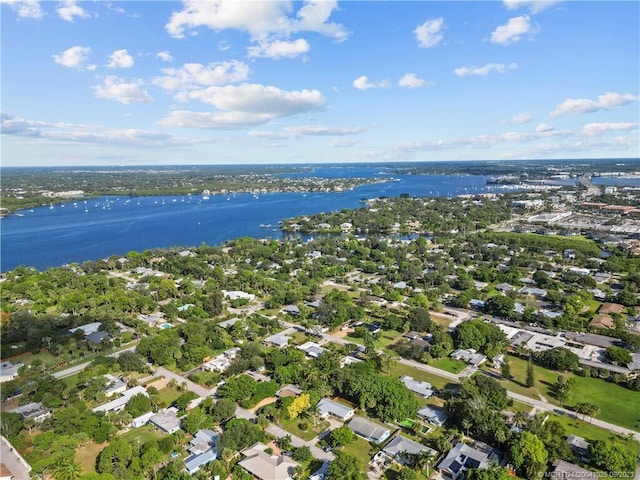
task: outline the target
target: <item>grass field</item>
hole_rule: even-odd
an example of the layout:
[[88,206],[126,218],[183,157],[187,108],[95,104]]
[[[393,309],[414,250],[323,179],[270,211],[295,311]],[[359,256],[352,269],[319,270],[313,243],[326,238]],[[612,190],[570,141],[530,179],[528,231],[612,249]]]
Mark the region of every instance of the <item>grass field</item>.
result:
[[[326,421],[318,421],[316,426],[314,427],[312,422],[305,419],[295,418],[296,419],[282,420],[279,425],[284,429],[292,434],[301,438],[304,440],[309,441],[316,437],[320,433],[329,428],[330,424]],[[302,430],[298,427],[300,423],[304,423],[308,426],[307,430]]]
[[431,384],[435,389],[442,389],[453,381],[444,378],[403,364],[397,363],[396,365],[392,366],[390,375],[400,377],[406,375],[413,377],[416,381],[425,381]]
[[[542,397],[552,404],[568,408],[580,402],[588,402],[596,405],[601,409],[597,417],[601,420],[635,430],[640,432],[640,392],[635,392],[602,379],[581,377],[573,374],[565,374],[534,365],[535,379],[534,387],[528,388],[524,385],[526,377],[526,361],[515,357],[510,357],[511,370],[514,380],[501,380],[500,383],[508,390],[535,398]],[[563,403],[551,396],[551,388],[561,374],[573,381],[572,391],[567,401]]]
[[145,443],[150,440],[162,438],[166,435],[149,424],[141,427],[132,429],[120,435],[120,439],[121,438],[132,444],[141,446]]
[[157,391],[160,398],[160,402],[165,405],[170,406],[174,400],[178,398],[182,394],[176,389],[168,386]]
[[82,471],[84,473],[95,473],[96,460],[99,454],[108,444],[107,442],[101,444],[97,444],[91,441],[84,446],[77,449],[75,456],[75,461],[81,465]]
[[446,357],[442,358],[436,359],[430,363],[431,366],[456,374],[460,372],[465,369],[467,365],[464,362]]
[[365,467],[365,471],[369,471],[369,462],[372,456],[371,447],[369,443],[363,439],[358,436],[354,442],[341,448],[342,451],[358,458],[361,460]]

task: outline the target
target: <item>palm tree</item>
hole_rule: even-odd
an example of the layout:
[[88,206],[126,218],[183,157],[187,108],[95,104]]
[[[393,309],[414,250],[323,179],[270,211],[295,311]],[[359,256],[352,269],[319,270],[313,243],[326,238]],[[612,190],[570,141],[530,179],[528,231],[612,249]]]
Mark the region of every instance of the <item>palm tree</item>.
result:
[[82,472],[81,466],[73,460],[66,458],[68,459],[62,459],[53,466],[52,471],[52,475],[55,480],[76,480],[81,476]]

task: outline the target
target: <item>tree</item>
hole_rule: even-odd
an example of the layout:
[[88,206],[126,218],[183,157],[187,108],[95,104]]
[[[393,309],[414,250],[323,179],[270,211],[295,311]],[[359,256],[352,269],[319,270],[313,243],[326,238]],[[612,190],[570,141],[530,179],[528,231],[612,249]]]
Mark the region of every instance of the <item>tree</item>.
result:
[[81,476],[82,470],[81,466],[77,463],[71,459],[67,458],[62,458],[61,460],[55,463],[51,471],[52,476],[56,480],[76,480]]
[[486,300],[484,307],[485,311],[490,314],[501,317],[511,317],[513,314],[515,306],[515,302],[512,298],[502,295],[496,295]]
[[473,468],[465,471],[464,478],[466,480],[510,480],[513,478],[507,469],[503,467],[497,467],[492,467],[486,468]]
[[297,396],[293,401],[287,408],[287,411],[291,419],[297,418],[300,413],[301,413],[310,407],[310,398],[308,393],[304,393]]
[[572,386],[571,382],[562,375],[558,375],[556,383],[552,387],[553,394],[558,400],[562,401],[566,401],[569,397],[571,392]]
[[624,348],[616,346],[610,346],[605,351],[605,356],[607,360],[613,363],[621,366],[625,366],[632,362],[632,356],[630,351]]
[[510,363],[509,358],[505,353],[503,363],[501,369],[502,376],[506,379],[511,379],[512,377]]
[[227,383],[218,388],[217,395],[222,398],[228,398],[237,402],[250,399],[256,391],[257,385],[257,381],[248,375],[238,375],[240,376],[230,378]]
[[568,349],[563,347],[555,347],[542,353],[537,356],[538,362],[548,368],[560,371],[574,371],[578,369],[579,365],[579,357]]
[[291,435],[286,435],[282,437],[281,437],[276,440],[276,443],[279,448],[284,451],[290,451],[292,448],[292,439]]
[[126,411],[134,418],[144,414],[151,410],[151,402],[148,396],[141,393],[131,397],[129,401],[126,406]]
[[535,382],[535,377],[533,363],[531,358],[530,356],[527,365],[526,378],[525,385],[530,388],[534,386]]
[[218,447],[218,451],[222,451],[226,448],[232,450],[239,451],[248,446],[260,441],[263,441],[265,436],[263,431],[259,427],[248,420],[243,418],[234,418],[225,425],[225,430],[219,438]]
[[331,463],[327,472],[327,480],[366,480],[367,476],[365,473],[365,466],[359,458],[337,450],[335,460]]
[[220,423],[234,416],[237,406],[237,405],[233,400],[226,398],[222,398],[215,403],[213,403],[209,408],[209,413],[215,423]]
[[181,423],[184,430],[191,434],[195,434],[198,430],[211,427],[213,423],[213,419],[209,416],[208,416],[203,408],[194,408],[183,418]]
[[599,440],[591,442],[589,449],[589,453],[595,465],[605,471],[614,472],[630,472],[635,471],[636,463],[636,459],[627,446],[625,446],[622,442],[611,439],[607,441]]
[[20,415],[17,413],[2,411],[0,414],[0,431],[2,435],[8,438],[12,438],[17,436],[21,430],[23,426],[23,422]]
[[412,469],[408,467],[403,467],[402,469],[396,477],[397,480],[419,480],[420,478],[417,472]]
[[335,447],[339,447],[347,445],[351,443],[355,440],[355,436],[354,432],[345,425],[344,425],[331,431],[330,437],[331,445]]
[[514,466],[519,474],[525,478],[533,480],[541,478],[546,468],[548,453],[542,441],[534,434],[527,431],[523,431],[510,446],[509,453]]

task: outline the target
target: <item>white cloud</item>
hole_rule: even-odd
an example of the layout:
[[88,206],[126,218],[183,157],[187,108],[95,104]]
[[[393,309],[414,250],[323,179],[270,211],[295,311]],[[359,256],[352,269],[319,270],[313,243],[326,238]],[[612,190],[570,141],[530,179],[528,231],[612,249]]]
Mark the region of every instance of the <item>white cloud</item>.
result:
[[518,42],[521,40],[524,35],[533,35],[540,30],[536,27],[531,25],[530,18],[529,16],[520,16],[509,19],[506,25],[499,26],[491,35],[490,42],[502,45],[507,45]]
[[206,27],[216,31],[227,29],[234,29],[248,32],[254,40],[272,37],[285,39],[291,34],[303,31],[310,31],[319,33],[339,41],[345,40],[348,34],[342,25],[328,21],[332,13],[337,7],[337,0],[306,0],[303,5],[297,12],[293,12],[293,2],[275,2],[265,1],[253,2],[216,0],[203,2],[199,0],[183,0],[182,10],[173,13],[165,27],[171,36],[183,38],[186,31],[200,27]]
[[185,64],[180,68],[166,68],[161,70],[164,76],[156,78],[153,82],[153,84],[167,90],[176,90],[197,88],[203,86],[224,85],[224,84],[241,82],[247,79],[250,72],[249,66],[239,61],[229,61],[231,62],[212,63],[207,66],[197,63],[191,63]]
[[241,112],[198,112],[182,110],[176,110],[171,112],[158,122],[161,125],[165,126],[189,128],[212,129],[239,129],[266,123],[273,117],[263,114],[252,114]]
[[346,148],[354,146],[357,142],[356,140],[350,139],[338,139],[334,140],[329,143],[329,147],[336,148]]
[[102,84],[93,87],[96,97],[116,101],[123,104],[144,103],[152,103],[154,100],[143,87],[143,81],[138,79],[127,81],[116,76],[108,76],[104,79]]
[[179,93],[175,98],[179,101],[197,100],[216,107],[219,112],[196,112],[184,110],[174,111],[161,120],[161,124],[175,126],[199,128],[224,129],[240,128],[264,124],[275,118],[285,117],[322,109],[325,104],[325,99],[319,91],[313,90],[285,91],[272,86],[245,83],[240,85],[213,86],[206,89]]
[[363,132],[365,128],[357,127],[331,127],[319,125],[300,125],[302,126],[286,127],[279,132],[267,131],[250,131],[249,135],[253,137],[275,139],[289,139],[298,138],[304,136],[343,136],[357,134]]
[[420,78],[414,73],[406,73],[398,82],[398,86],[402,87],[413,88],[417,88],[426,85],[426,81]]
[[504,0],[503,3],[506,9],[511,10],[515,10],[521,8],[527,8],[533,14],[539,13],[556,4],[560,2],[557,0]]
[[15,11],[20,18],[27,18],[38,19],[43,18],[44,15],[42,9],[41,9],[39,0],[0,0],[0,4],[5,4],[9,5],[12,10]]
[[629,131],[638,129],[638,123],[626,123],[620,122],[618,123],[592,123],[584,125],[581,130],[583,134],[590,137],[597,136],[613,132],[625,131]]
[[549,114],[553,119],[563,115],[572,114],[582,114],[595,112],[601,110],[608,110],[631,103],[637,102],[639,97],[632,94],[623,94],[612,92],[608,92],[599,96],[597,100],[585,99],[573,99],[569,98],[557,105],[553,111]]
[[415,35],[419,46],[423,48],[428,48],[437,45],[443,38],[441,31],[445,22],[442,17],[435,19],[429,19],[417,27],[413,32]]
[[308,52],[310,48],[309,43],[304,39],[297,39],[294,41],[288,41],[278,40],[270,42],[259,42],[258,45],[250,47],[247,49],[249,57],[260,58],[258,57],[277,58],[292,58]]
[[321,93],[317,90],[285,91],[272,86],[245,83],[238,86],[229,85],[223,86],[213,86],[206,89],[180,93],[175,98],[182,101],[193,100],[198,100],[216,107],[221,110],[238,111],[253,114],[266,114],[272,117],[282,117],[319,109],[324,106],[325,100]]
[[146,130],[133,129],[111,130],[98,125],[59,123],[29,120],[2,113],[2,134],[26,137],[53,144],[99,144],[118,147],[161,148],[182,146],[202,142],[197,140],[174,136],[164,133]]
[[169,63],[173,62],[173,58],[170,52],[168,51],[161,51],[156,54],[156,58],[158,58],[163,61]]
[[131,68],[134,64],[134,60],[132,56],[128,54],[126,49],[119,50],[113,51],[109,58],[109,62],[106,66],[111,69],[120,68]]
[[535,130],[535,131],[539,133],[548,132],[553,130],[553,127],[545,123],[541,123],[539,124],[538,124]]
[[510,70],[517,69],[518,65],[515,63],[507,64],[509,65],[503,64],[489,63],[485,65],[480,67],[476,66],[468,67],[461,67],[454,70],[455,74],[459,76],[482,75],[488,75],[492,71],[499,73],[504,73]]
[[369,82],[368,77],[363,75],[355,79],[352,83],[353,87],[359,90],[364,90],[376,88],[382,88],[388,85],[386,81],[375,83]]
[[[56,55],[52,55],[53,60],[60,65],[70,68],[76,68],[80,69],[84,67],[83,64],[92,50],[88,47],[80,46],[74,46]],[[89,70],[94,68],[88,67]]]
[[88,18],[89,16],[84,9],[76,4],[75,0],[65,0],[58,5],[57,12],[59,17],[66,21],[73,22],[75,18]]
[[511,118],[510,122],[514,124],[524,124],[530,122],[533,118],[531,114],[527,112],[523,112],[523,113],[518,114]]

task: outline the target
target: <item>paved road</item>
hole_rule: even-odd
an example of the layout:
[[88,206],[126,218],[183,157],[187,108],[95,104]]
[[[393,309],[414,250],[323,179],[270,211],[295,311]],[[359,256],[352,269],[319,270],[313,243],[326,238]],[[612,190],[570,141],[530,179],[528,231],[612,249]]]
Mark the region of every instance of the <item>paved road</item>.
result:
[[[56,378],[64,378],[75,374],[83,370],[91,364],[91,360],[68,368],[54,373],[51,375]],[[112,357],[117,357],[122,353],[135,350],[137,345],[135,345],[125,349],[114,352],[107,355],[107,356]]]
[[295,447],[309,446],[309,447],[314,458],[321,460],[333,461],[335,457],[331,452],[326,452],[318,447],[312,442],[304,440],[275,425],[269,425],[266,429],[267,432],[279,438],[289,435],[291,436],[292,444]]

